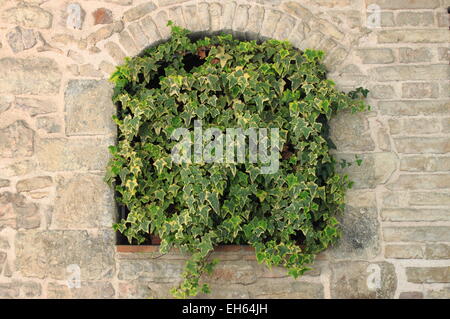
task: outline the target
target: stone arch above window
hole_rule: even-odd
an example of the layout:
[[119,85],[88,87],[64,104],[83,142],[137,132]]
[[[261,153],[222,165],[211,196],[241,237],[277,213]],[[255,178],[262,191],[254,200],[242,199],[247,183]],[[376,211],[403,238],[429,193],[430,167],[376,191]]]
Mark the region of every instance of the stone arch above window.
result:
[[121,64],[125,56],[136,56],[146,48],[167,40],[170,35],[170,30],[167,26],[167,21],[171,20],[176,24],[200,35],[213,34],[221,31],[230,32],[238,36],[249,40],[258,39],[263,40],[267,39],[288,40],[296,47],[300,49],[310,48],[323,50],[327,55],[324,62],[330,71],[343,62],[350,52],[351,44],[356,40],[354,35],[341,29],[326,19],[314,15],[312,11],[294,2],[286,2],[277,8],[270,6],[271,1],[232,1],[223,3],[212,1],[204,2],[176,0],[165,0],[160,2],[160,8],[152,2],[147,2],[136,6],[126,11],[123,16],[124,24],[117,27],[121,29],[117,35],[103,44],[106,50],[116,64]]

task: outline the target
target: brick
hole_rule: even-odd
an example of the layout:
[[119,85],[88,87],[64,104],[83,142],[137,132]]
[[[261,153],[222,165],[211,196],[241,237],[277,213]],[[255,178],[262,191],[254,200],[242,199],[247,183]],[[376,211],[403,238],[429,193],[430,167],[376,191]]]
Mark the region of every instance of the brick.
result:
[[421,206],[450,206],[450,192],[440,191],[432,191],[428,192],[411,192],[409,202],[410,205]]
[[378,33],[377,38],[379,43],[447,43],[449,39],[448,30],[442,29],[434,29],[430,30],[424,29],[415,29],[414,31],[408,30],[383,30]]
[[[47,58],[12,58],[9,57],[0,59],[0,70],[4,70],[0,74],[0,94],[29,94],[33,95],[37,94],[46,95],[50,94],[53,95],[57,94],[59,91],[62,75],[58,65],[53,59]],[[33,79],[33,81],[27,81],[24,79]]]
[[430,115],[446,115],[450,114],[450,102],[442,100],[443,101],[431,101],[411,100],[409,101],[380,101],[378,104],[378,109],[382,115],[403,116]]
[[449,62],[449,48],[445,47],[439,47],[438,50],[438,57],[439,61],[442,61]]
[[147,46],[149,46],[161,39],[161,36],[156,23],[154,21],[151,16],[147,16],[140,21],[141,23],[141,29],[145,34],[148,39]]
[[450,137],[402,137],[400,138],[394,138],[394,142],[396,146],[399,153],[411,154],[418,153],[436,153],[441,154],[450,152]]
[[423,284],[421,283],[450,283],[450,265],[445,267],[407,267],[406,272],[407,280],[410,282]]
[[221,19],[221,30],[231,30],[232,25],[235,14],[236,8],[236,3],[234,2],[225,2],[222,8],[223,9]]
[[396,24],[399,26],[432,26],[434,23],[434,14],[431,12],[399,12],[397,15],[396,20]]
[[402,259],[420,259],[424,258],[424,254],[423,249],[420,245],[406,244],[408,245],[397,245],[389,244],[391,245],[386,245],[385,250],[385,257],[387,258]]
[[394,15],[392,12],[381,12],[380,21],[381,27],[391,27],[395,26]]
[[434,65],[429,65],[425,66],[419,65],[411,65],[389,66],[377,67],[371,70],[374,72],[374,78],[380,81],[395,81],[400,80],[404,81],[417,80],[447,80],[450,76],[450,66],[445,64],[436,64]]
[[414,292],[401,292],[399,296],[399,299],[423,299],[423,293],[421,292],[416,292],[412,291]]
[[133,56],[138,54],[140,51],[136,44],[132,38],[127,30],[123,30],[123,31],[119,33],[119,41],[122,46],[126,51],[128,54]]
[[59,171],[63,170],[67,171],[76,170],[104,170],[109,159],[108,146],[113,144],[112,139],[98,138],[67,139],[59,138],[53,138],[49,139],[37,139],[36,153],[40,168],[49,171]]
[[446,12],[437,12],[436,14],[437,26],[439,27],[443,27],[448,28],[449,26],[449,22],[448,13]]
[[200,25],[202,31],[206,31],[210,30],[211,24],[210,20],[209,7],[208,3],[199,3],[198,6],[198,13]]
[[379,99],[392,99],[396,97],[396,94],[394,89],[392,85],[376,85],[371,88],[370,89],[370,95],[372,98]]
[[[283,15],[280,20],[275,31],[275,35],[273,36],[277,39],[282,40],[286,40],[290,37],[289,36],[293,31],[296,23],[295,19],[289,16],[285,15]],[[333,48],[329,46],[327,49],[331,49]]]
[[193,4],[195,5],[190,5],[183,7],[183,13],[185,20],[187,28],[193,32],[202,31],[201,27],[201,23],[197,12],[197,5]]
[[388,122],[390,129],[390,133],[393,135],[401,134],[403,135],[426,134],[431,134],[440,132],[440,120],[433,118],[403,118],[401,119],[390,119]]
[[156,9],[156,5],[152,2],[146,2],[144,3],[139,5],[128,10],[124,13],[123,18],[125,22],[129,22],[134,21],[155,10]]
[[35,177],[21,180],[17,182],[16,187],[17,191],[20,192],[28,192],[39,189],[43,188],[47,188],[53,184],[52,179],[51,177],[47,176],[37,176],[39,177]]
[[427,244],[425,248],[425,255],[426,259],[436,260],[439,259],[450,259],[450,244],[437,243],[435,244]]
[[438,8],[440,4],[439,5],[439,0],[413,0],[415,1],[407,0],[367,0],[366,5],[375,4],[379,5],[383,9],[403,9],[401,10],[408,9],[431,9]]
[[235,16],[233,22],[233,31],[238,31],[242,32],[245,31],[248,22],[249,16],[249,10],[250,6],[248,5],[239,5],[236,10]]
[[278,23],[282,15],[281,11],[266,9],[265,11],[264,18],[260,32],[260,36],[264,38],[271,38],[275,31]]
[[382,48],[384,49],[361,49],[357,51],[357,55],[361,57],[363,63],[366,64],[385,64],[394,62],[394,57],[393,53],[391,49],[386,49]]
[[381,216],[383,221],[391,221],[395,222],[406,221],[450,221],[450,213],[445,209],[426,209],[404,208],[386,208],[381,211]]
[[126,55],[120,47],[114,42],[109,42],[105,44],[105,48],[109,55],[113,58],[116,63],[117,64],[121,64],[123,63],[126,56]]
[[423,241],[435,242],[450,241],[450,226],[423,226],[401,227],[388,226],[383,228],[384,240],[388,242],[399,242],[403,241],[410,242],[425,242]]
[[251,39],[256,39],[261,29],[262,24],[264,16],[264,8],[259,6],[251,6],[249,10],[249,17],[246,32],[247,32],[247,36]]
[[182,7],[173,7],[168,9],[169,15],[169,19],[173,21],[175,25],[181,26],[182,27],[186,27],[186,23],[184,17]]
[[437,83],[408,82],[410,83],[402,83],[402,98],[437,98],[439,95],[439,87]]
[[221,26],[222,6],[218,3],[210,3],[209,8],[209,12],[211,23],[211,31],[216,32],[214,31],[219,31],[221,28]]
[[133,38],[138,48],[142,50],[151,44],[149,40],[145,34],[142,28],[138,22],[134,22],[128,26],[128,29],[130,34]]
[[442,132],[445,133],[450,133],[450,118],[445,118],[441,119]]
[[[170,37],[171,33],[171,29],[167,26],[167,22],[169,21],[168,15],[166,11],[159,11],[154,18],[158,27],[158,30],[161,35],[162,38],[166,39]],[[144,32],[146,31],[144,28]]]
[[409,48],[399,48],[399,61],[402,63],[407,63],[426,62],[430,62],[433,56],[430,49],[425,47],[415,49]]
[[423,156],[408,156],[401,159],[400,164],[400,170],[403,171],[419,172],[424,171],[430,172],[439,171],[450,171],[450,157],[441,156],[437,157]]

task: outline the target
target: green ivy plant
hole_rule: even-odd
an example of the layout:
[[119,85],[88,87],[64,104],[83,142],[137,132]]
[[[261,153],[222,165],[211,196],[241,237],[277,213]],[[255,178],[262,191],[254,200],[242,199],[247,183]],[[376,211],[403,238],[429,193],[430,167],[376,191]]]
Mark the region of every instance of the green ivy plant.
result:
[[[193,40],[187,30],[172,25],[172,35],[169,41],[145,50],[142,55],[129,59],[117,69],[110,79],[115,85],[113,99],[119,109],[114,119],[118,126],[118,145],[109,147],[112,157],[108,166],[106,180],[115,188],[117,201],[129,209],[129,215],[114,225],[114,229],[125,235],[130,242],[143,243],[150,233],[161,238],[160,251],[166,254],[173,246],[192,257],[186,262],[182,283],[171,291],[175,297],[194,296],[200,292],[208,292],[208,286],[199,284],[201,275],[212,270],[217,261],[208,259],[215,246],[226,244],[241,244],[254,246],[258,262],[273,266],[283,266],[295,278],[306,272],[317,254],[336,242],[340,234],[336,217],[344,208],[344,193],[352,185],[347,176],[342,176],[335,171],[336,162],[329,152],[333,145],[329,137],[328,121],[339,110],[361,111],[367,108],[363,100],[368,91],[359,88],[347,94],[336,89],[334,83],[326,77],[326,69],[321,62],[324,56],[323,51],[295,49],[289,42],[272,40],[262,42],[237,40],[231,35],[225,34]],[[279,170],[271,174],[260,174],[258,163],[187,163],[175,164],[171,159],[171,150],[178,142],[171,138],[171,132],[180,127],[193,129],[195,120],[201,120],[204,128],[278,128],[280,133]]]

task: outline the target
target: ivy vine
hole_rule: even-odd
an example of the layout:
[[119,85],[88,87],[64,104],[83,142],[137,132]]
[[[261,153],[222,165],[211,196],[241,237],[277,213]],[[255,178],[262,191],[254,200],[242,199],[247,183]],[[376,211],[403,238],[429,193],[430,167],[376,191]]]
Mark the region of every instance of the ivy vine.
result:
[[[126,59],[125,63],[117,68],[111,79],[115,86],[113,97],[118,109],[114,119],[118,126],[118,144],[110,147],[112,157],[108,166],[106,180],[115,188],[117,201],[129,208],[129,215],[114,225],[114,229],[125,235],[130,242],[143,243],[149,233],[161,237],[160,251],[166,254],[173,246],[192,255],[186,263],[182,283],[171,291],[175,297],[186,297],[209,291],[208,285],[199,283],[203,272],[211,272],[217,261],[208,259],[215,246],[226,244],[246,244],[254,246],[258,262],[273,266],[284,266],[292,277],[298,277],[306,272],[317,254],[336,242],[340,233],[336,216],[344,210],[344,193],[352,185],[347,176],[341,176],[335,169],[336,163],[329,151],[334,147],[329,137],[328,121],[339,110],[361,111],[367,108],[363,100],[368,92],[360,88],[347,94],[336,89],[334,83],[326,77],[326,69],[322,63],[324,52],[308,49],[303,52],[284,41],[269,40],[261,43],[254,41],[240,41],[227,34],[193,40],[187,30],[172,25],[172,37],[166,42],[146,50],[139,56]],[[201,120],[204,128],[218,128],[224,131],[228,128],[279,128],[280,146],[277,155],[280,169],[270,174],[261,174],[262,163],[174,163],[171,156],[172,149],[178,142],[170,137],[177,128],[194,129],[194,120]]]

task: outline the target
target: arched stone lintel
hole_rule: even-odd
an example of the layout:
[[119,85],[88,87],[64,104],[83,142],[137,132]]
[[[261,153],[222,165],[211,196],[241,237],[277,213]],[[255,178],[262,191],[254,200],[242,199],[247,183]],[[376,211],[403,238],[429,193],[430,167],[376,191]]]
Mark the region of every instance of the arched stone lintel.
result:
[[326,57],[324,62],[330,71],[343,62],[350,51],[349,39],[346,39],[345,34],[333,24],[323,19],[315,17],[309,10],[294,2],[286,2],[279,8],[249,2],[237,1],[223,3],[210,1],[200,3],[189,1],[172,0],[167,2],[167,6],[163,6],[134,21],[127,22],[123,30],[118,34],[117,41],[110,40],[103,45],[116,65],[122,64],[124,56],[135,56],[139,54],[145,49],[165,41],[170,37],[170,28],[166,25],[169,20],[180,26],[192,31],[194,35],[209,35],[224,32],[229,32],[242,39],[253,40],[264,40],[269,39],[288,40],[296,47],[303,50],[307,48],[324,50]]

